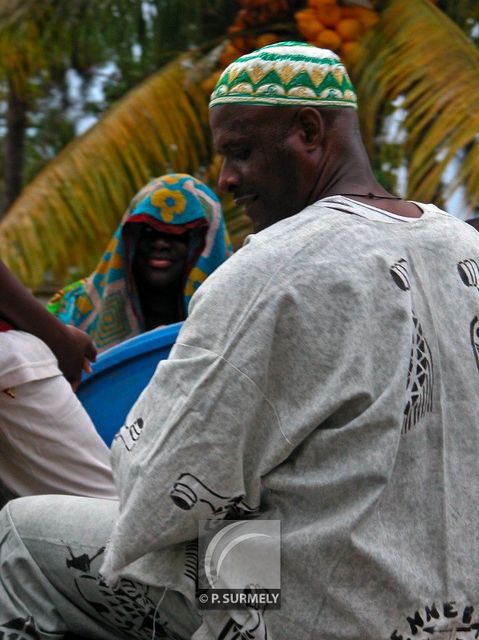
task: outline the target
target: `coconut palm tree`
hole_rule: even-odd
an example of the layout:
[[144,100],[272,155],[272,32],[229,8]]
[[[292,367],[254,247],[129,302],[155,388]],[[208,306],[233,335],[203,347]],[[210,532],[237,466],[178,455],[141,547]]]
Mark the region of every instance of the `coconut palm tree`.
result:
[[[407,196],[422,201],[434,201],[442,205],[458,185],[463,185],[465,192],[464,197],[468,211],[474,210],[479,204],[479,113],[475,105],[479,95],[479,50],[470,33],[476,33],[479,8],[476,1],[462,0],[442,4],[454,20],[428,0],[394,0],[386,4],[381,19],[364,44],[365,54],[354,70],[360,100],[362,127],[371,155],[375,155],[378,136],[391,110],[390,106],[399,101],[404,118],[402,129],[404,140],[401,145],[408,172]],[[450,184],[444,184],[444,177],[447,167],[455,159],[459,160],[456,173]]]
[[[0,91],[4,91],[6,106],[6,125],[4,174],[5,192],[5,210],[19,194],[24,181],[25,159],[25,132],[32,119],[37,120],[36,107],[40,99],[44,102],[52,90],[61,91],[63,108],[68,106],[65,78],[67,71],[75,71],[85,80],[93,80],[100,65],[107,63],[116,67],[121,80],[114,84],[117,99],[129,87],[141,81],[171,59],[175,52],[182,51],[225,29],[228,17],[224,1],[182,0],[76,0],[66,3],[56,0],[1,0],[0,5]],[[112,93],[112,81],[107,90]]]
[[[9,206],[18,195],[23,184],[25,135],[28,124],[29,112],[33,110],[39,97],[45,94],[51,84],[63,76],[67,69],[87,70],[94,64],[107,60],[111,53],[109,44],[115,41],[115,33],[112,28],[115,13],[125,8],[123,0],[112,3],[99,2],[93,12],[90,3],[80,0],[70,3],[66,13],[64,4],[48,0],[44,2],[4,0],[0,3],[0,78],[6,103],[6,125],[4,174],[5,186],[5,209]],[[126,43],[132,31],[132,19],[126,19],[123,31]],[[135,14],[140,3],[136,3],[129,15]]]
[[[75,264],[83,274],[91,269],[132,194],[151,176],[170,170],[190,172],[211,182],[218,164],[210,145],[207,121],[207,95],[203,83],[214,55],[208,57],[190,52],[151,76],[112,107],[95,127],[65,148],[22,193],[0,224],[0,256],[33,288],[41,285],[46,272],[51,271],[64,282],[72,278],[67,269]],[[439,9],[429,0],[385,0],[381,5],[381,19],[366,39],[363,56],[352,70],[358,89],[363,127],[371,155],[377,154],[376,143],[394,101],[401,100],[405,119],[402,127],[404,155],[409,176],[407,197],[426,200],[445,197],[448,186],[443,184],[444,170],[452,158],[463,158],[455,179],[464,186],[468,206],[473,209],[479,202],[479,151],[476,138],[479,130],[475,97],[479,83],[479,55],[476,45],[467,33],[475,7],[472,0],[442,1]],[[245,219],[236,211],[228,209],[228,222],[238,245],[247,229]]]
[[41,285],[45,271],[51,270],[64,281],[73,278],[68,268],[75,265],[82,273],[92,268],[133,194],[151,178],[169,171],[206,174],[212,156],[207,127],[207,103],[205,94],[196,83],[188,81],[188,67],[193,64],[192,58],[184,57],[168,65],[116,103],[98,124],[68,145],[24,190],[2,222],[2,259],[30,286],[35,288]]

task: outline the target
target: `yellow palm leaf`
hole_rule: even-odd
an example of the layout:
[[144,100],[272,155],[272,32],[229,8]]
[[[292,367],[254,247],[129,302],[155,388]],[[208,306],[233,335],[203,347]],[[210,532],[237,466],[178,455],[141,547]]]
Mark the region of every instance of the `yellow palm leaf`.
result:
[[448,187],[443,187],[444,172],[450,161],[460,153],[464,157],[457,176],[457,182],[465,185],[468,204],[473,209],[479,202],[479,151],[477,137],[479,129],[479,51],[460,28],[428,0],[391,0],[381,17],[380,21],[365,43],[366,54],[355,70],[363,128],[369,148],[373,149],[374,137],[386,103],[402,96],[402,106],[407,114],[404,125],[407,134],[406,149],[409,165],[408,195],[419,200],[431,200],[439,194],[447,195]]

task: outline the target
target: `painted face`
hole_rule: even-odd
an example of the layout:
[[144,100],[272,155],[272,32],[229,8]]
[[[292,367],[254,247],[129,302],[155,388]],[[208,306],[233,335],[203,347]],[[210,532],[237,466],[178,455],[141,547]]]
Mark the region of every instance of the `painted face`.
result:
[[146,224],[141,224],[140,232],[136,247],[133,265],[135,279],[140,289],[144,285],[148,288],[160,289],[180,284],[185,275],[187,265],[188,249],[188,232],[178,235],[170,234],[158,231]]
[[232,105],[221,105],[211,109],[210,120],[215,148],[223,157],[223,163],[219,180],[219,189],[232,193],[236,204],[243,207],[253,223],[255,231],[259,231],[282,219],[295,214],[307,205],[311,188],[306,175],[302,170],[305,159],[305,152],[301,140],[299,127],[295,125],[297,109],[254,106]]

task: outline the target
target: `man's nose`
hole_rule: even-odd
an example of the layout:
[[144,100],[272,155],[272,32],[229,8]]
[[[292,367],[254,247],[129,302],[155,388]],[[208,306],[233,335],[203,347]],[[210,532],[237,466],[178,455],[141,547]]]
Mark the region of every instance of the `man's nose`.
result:
[[239,176],[232,163],[225,159],[223,162],[218,180],[218,186],[220,191],[225,192],[232,192],[238,186],[239,182]]
[[151,236],[150,241],[155,247],[163,248],[167,247],[168,249],[172,244],[172,239],[171,235],[159,233],[155,233],[155,234]]

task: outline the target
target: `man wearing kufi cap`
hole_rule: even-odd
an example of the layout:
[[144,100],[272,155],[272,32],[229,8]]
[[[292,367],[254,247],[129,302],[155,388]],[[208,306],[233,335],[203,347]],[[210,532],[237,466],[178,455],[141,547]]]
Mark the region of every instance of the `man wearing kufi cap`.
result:
[[[264,47],[233,62],[221,75],[210,101],[212,138],[223,159],[219,183],[251,217],[255,233],[194,295],[187,319],[169,359],[162,363],[127,418],[113,446],[113,469],[120,497],[119,514],[106,502],[65,498],[14,501],[1,515],[0,631],[21,623],[56,638],[66,629],[106,638],[191,638],[195,640],[396,640],[477,636],[479,625],[479,560],[477,500],[479,444],[475,400],[479,378],[479,245],[475,230],[431,204],[406,201],[388,193],[374,178],[359,132],[355,92],[337,55],[302,43],[286,42]],[[55,512],[54,525],[44,514]]]

